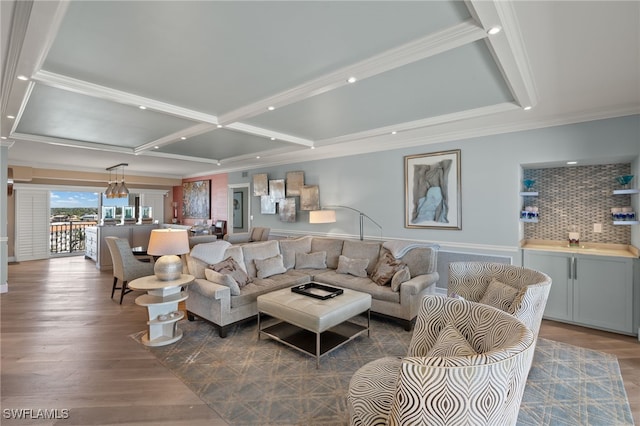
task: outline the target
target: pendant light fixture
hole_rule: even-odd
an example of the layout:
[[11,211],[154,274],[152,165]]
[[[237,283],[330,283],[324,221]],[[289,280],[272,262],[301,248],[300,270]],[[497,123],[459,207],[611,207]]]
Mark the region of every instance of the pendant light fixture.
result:
[[[109,180],[109,184],[105,193],[106,198],[125,198],[129,196],[129,191],[125,184],[124,173],[124,167],[129,165],[127,163],[122,163],[115,165],[105,169],[110,172]],[[122,168],[122,175],[120,183],[118,183],[118,174],[117,172],[118,168]],[[111,182],[111,171],[115,169],[116,175],[115,180]]]

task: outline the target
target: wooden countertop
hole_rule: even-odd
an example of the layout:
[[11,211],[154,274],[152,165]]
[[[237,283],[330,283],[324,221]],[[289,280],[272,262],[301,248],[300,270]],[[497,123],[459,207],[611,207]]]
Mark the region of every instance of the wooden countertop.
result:
[[617,257],[636,258],[640,258],[640,250],[636,247],[632,245],[616,244],[586,243],[582,243],[577,247],[569,247],[569,243],[565,241],[545,240],[525,240],[521,242],[521,248],[527,250],[554,251],[558,252],[584,254],[587,255],[613,256]]

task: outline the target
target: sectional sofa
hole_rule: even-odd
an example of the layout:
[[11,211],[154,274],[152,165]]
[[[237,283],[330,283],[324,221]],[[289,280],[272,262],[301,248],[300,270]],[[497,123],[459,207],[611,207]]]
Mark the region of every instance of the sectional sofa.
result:
[[195,245],[190,254],[183,256],[184,271],[196,277],[195,282],[188,286],[189,297],[186,302],[188,320],[193,320],[197,317],[209,321],[218,327],[220,336],[225,337],[229,326],[257,316],[257,297],[264,293],[313,281],[334,286],[365,292],[372,295],[372,312],[392,318],[402,323],[406,330],[410,330],[419,310],[421,299],[428,294],[435,294],[435,287],[439,277],[436,271],[438,245],[400,241],[372,242],[323,237],[307,236],[301,238],[274,240],[238,245],[233,245],[226,241]]

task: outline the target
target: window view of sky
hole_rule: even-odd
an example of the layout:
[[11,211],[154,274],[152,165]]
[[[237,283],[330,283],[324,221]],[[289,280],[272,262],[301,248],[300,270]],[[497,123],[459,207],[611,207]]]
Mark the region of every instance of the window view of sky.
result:
[[[50,200],[51,208],[64,208],[83,207],[90,208],[92,207],[97,209],[98,205],[98,198],[100,194],[92,192],[77,192],[55,191],[50,191]],[[128,198],[117,198],[109,199],[103,196],[103,206],[124,206],[128,205]]]

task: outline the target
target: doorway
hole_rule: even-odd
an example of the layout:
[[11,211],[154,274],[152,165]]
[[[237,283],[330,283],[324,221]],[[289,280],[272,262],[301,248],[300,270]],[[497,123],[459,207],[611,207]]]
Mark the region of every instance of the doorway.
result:
[[229,209],[228,216],[230,219],[227,227],[229,233],[235,233],[248,232],[251,226],[250,221],[251,217],[249,214],[250,208],[249,183],[243,184],[234,184],[228,186],[228,203]]

